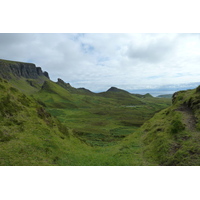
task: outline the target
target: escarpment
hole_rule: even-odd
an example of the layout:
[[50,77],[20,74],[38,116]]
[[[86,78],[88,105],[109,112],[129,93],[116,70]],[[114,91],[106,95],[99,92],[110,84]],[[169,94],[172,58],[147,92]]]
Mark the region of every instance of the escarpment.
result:
[[17,77],[15,78],[19,78],[23,77],[29,79],[36,79],[43,76],[47,77],[49,80],[49,76],[47,72],[43,72],[41,68],[42,67],[36,67],[35,64],[31,63],[16,62],[14,61],[0,60],[0,77],[1,77],[8,80],[12,79],[13,76]]

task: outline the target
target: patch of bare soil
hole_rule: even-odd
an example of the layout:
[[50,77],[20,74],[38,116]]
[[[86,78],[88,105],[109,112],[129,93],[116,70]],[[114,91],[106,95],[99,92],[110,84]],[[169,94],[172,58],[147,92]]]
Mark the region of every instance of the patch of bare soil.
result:
[[195,131],[196,130],[196,126],[197,120],[191,108],[190,109],[187,105],[183,105],[177,109],[175,110],[178,111],[179,111],[183,113],[184,117],[183,120],[185,121],[183,121],[186,126],[186,130],[187,129],[191,131]]

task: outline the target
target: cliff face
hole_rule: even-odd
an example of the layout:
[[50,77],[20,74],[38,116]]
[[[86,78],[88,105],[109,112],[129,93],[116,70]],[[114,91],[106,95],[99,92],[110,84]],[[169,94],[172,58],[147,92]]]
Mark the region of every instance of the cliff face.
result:
[[12,61],[0,60],[0,77],[4,78],[5,79],[11,79],[13,75],[18,78],[23,77],[29,79],[36,79],[42,76],[49,78],[49,76],[47,72],[43,72],[41,68],[40,67],[36,67],[35,64],[29,63],[16,62]]

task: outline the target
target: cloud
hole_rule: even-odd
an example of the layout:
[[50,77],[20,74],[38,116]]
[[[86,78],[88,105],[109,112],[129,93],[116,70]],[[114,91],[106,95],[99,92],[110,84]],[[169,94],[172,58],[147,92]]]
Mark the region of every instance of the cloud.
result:
[[133,41],[129,46],[127,50],[127,54],[130,58],[134,59],[138,59],[141,62],[147,62],[154,63],[161,62],[168,57],[173,54],[175,46],[174,44],[176,36],[175,36],[172,38],[165,34],[164,35],[160,34],[142,34],[144,35],[140,35],[140,37]]
[[198,73],[200,60],[200,34],[117,34],[63,34],[0,34],[0,58],[5,59],[36,63],[37,66],[41,66],[43,70],[48,71],[52,80],[56,81],[58,78],[62,78],[65,82],[69,82],[75,87],[85,87],[94,91],[102,91],[107,89],[112,86],[119,87],[128,90],[144,88],[160,87],[164,85],[190,83],[199,81],[200,73]]

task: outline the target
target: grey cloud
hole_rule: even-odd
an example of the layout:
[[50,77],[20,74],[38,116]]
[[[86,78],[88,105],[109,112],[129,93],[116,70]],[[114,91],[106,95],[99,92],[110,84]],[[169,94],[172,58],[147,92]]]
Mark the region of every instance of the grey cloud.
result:
[[150,38],[150,40],[145,44],[143,44],[139,46],[134,44],[130,44],[127,50],[127,56],[132,59],[136,59],[142,62],[156,63],[162,61],[168,57],[169,56],[173,54],[175,47],[174,42],[176,41],[170,39],[166,37],[158,38],[154,37],[156,38]]
[[33,38],[34,35],[30,34],[26,34],[12,33],[1,33],[0,36],[0,44],[2,45],[6,45],[6,46],[10,45],[14,45],[23,43],[28,40],[32,38]]

